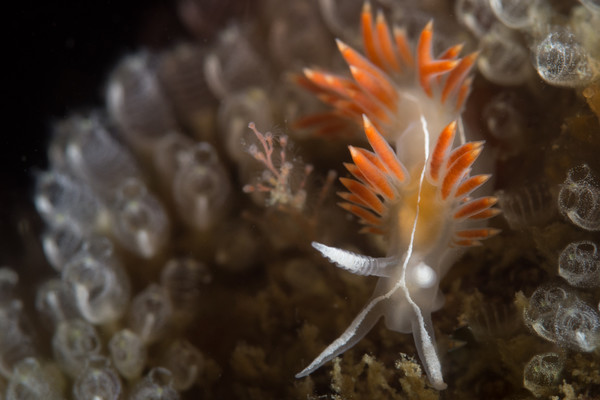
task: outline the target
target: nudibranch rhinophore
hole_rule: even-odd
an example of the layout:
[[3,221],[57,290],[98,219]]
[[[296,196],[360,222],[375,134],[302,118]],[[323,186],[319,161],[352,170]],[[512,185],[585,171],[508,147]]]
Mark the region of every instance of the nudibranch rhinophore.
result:
[[458,59],[462,45],[452,46],[438,58],[432,56],[433,23],[428,23],[421,33],[414,56],[404,31],[395,27],[391,32],[381,12],[374,23],[370,5],[365,3],[361,17],[362,32],[366,57],[338,40],[339,49],[350,68],[353,79],[307,68],[302,83],[334,108],[333,113],[361,121],[371,150],[349,146],[353,163],[344,164],[354,179],[340,178],[347,191],[339,194],[344,201],[339,205],[357,216],[363,225],[362,232],[385,235],[389,244],[387,258],[372,258],[314,242],[313,247],[339,267],[360,275],[372,275],[380,277],[374,293],[369,302],[340,337],[333,342],[308,366],[295,376],[304,377],[354,345],[367,334],[382,315],[389,329],[404,333],[412,332],[420,358],[431,385],[438,390],[446,388],[435,343],[430,313],[442,307],[443,297],[439,290],[440,280],[466,247],[480,245],[480,241],[498,233],[496,229],[484,227],[482,221],[497,215],[496,198],[491,196],[473,198],[470,194],[489,179],[490,175],[471,175],[471,167],[483,149],[483,142],[466,142],[462,137],[458,146],[453,145],[460,119],[460,112],[470,90],[471,79],[468,75],[476,59],[476,52]]

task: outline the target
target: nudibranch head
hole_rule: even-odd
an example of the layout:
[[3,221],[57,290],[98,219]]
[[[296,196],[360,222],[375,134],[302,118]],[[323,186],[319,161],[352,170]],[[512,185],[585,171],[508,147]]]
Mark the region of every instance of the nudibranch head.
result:
[[471,79],[468,75],[476,59],[476,52],[458,59],[462,45],[453,46],[436,58],[432,54],[433,26],[432,21],[422,30],[414,56],[411,51],[404,31],[395,27],[391,31],[380,12],[374,22],[370,4],[366,3],[360,16],[366,57],[338,40],[338,48],[351,69],[352,79],[316,70],[305,70],[305,78],[298,81],[334,108],[331,112],[310,121],[320,121],[326,116],[344,117],[360,121],[371,149],[349,146],[352,163],[344,164],[352,177],[339,179],[348,192],[337,193],[344,200],[339,206],[355,215],[363,225],[362,232],[385,235],[389,242],[388,257],[373,258],[316,243],[312,246],[340,267],[360,275],[374,275],[380,278],[372,298],[343,334],[330,345],[307,367],[296,376],[306,376],[359,341],[383,315],[389,329],[401,332],[412,332],[420,358],[432,386],[440,390],[445,388],[431,322],[431,313],[441,307],[444,299],[439,291],[439,282],[460,253],[460,248],[482,244],[481,240],[495,235],[499,230],[484,227],[481,221],[497,215],[496,198],[491,196],[472,198],[472,193],[487,181],[491,175],[471,175],[472,166],[482,151],[484,142],[467,142],[461,134],[458,146],[453,146],[460,121],[460,113],[470,89]]

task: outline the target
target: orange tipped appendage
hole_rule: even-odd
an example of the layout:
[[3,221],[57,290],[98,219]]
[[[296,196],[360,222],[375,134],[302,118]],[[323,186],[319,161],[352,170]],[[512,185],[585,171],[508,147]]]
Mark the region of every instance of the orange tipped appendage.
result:
[[[365,185],[355,180],[346,178],[340,178],[340,182],[351,192],[349,193],[356,195],[360,199],[359,203],[369,208],[378,214],[382,215],[385,209],[385,207],[381,200]],[[356,199],[352,199],[354,203],[358,203]]]
[[363,121],[365,133],[369,143],[379,158],[394,178],[401,182],[406,179],[406,172],[403,165],[401,164],[392,148],[378,131],[367,117],[363,115]]
[[[482,197],[468,202],[458,208],[453,217],[456,219],[463,219],[467,218],[472,219],[479,219],[488,218],[493,216],[497,214],[500,210],[487,210],[492,206],[497,203],[497,198],[492,196],[488,196],[486,197]],[[478,216],[480,215],[485,216],[485,217]],[[493,212],[486,212],[491,211]]]
[[359,149],[349,145],[349,148],[353,161],[367,181],[375,191],[381,194],[388,199],[395,197],[395,190],[382,170],[381,165],[377,166],[365,152],[364,149]]
[[449,72],[447,79],[442,90],[441,100],[444,104],[449,96],[454,93],[460,94],[460,89],[476,60],[479,52],[474,52],[462,58],[458,64],[453,70]]
[[322,72],[307,68],[306,67],[303,71],[307,79],[311,82],[318,86],[323,88],[337,93],[342,95],[346,95],[347,90],[357,89],[357,85],[352,80],[331,74]]
[[477,148],[464,154],[455,161],[448,170],[445,175],[442,183],[441,194],[443,199],[446,199],[462,178],[466,175],[468,170],[481,152],[483,148]]
[[377,226],[381,225],[382,222],[381,219],[374,214],[367,210],[363,208],[353,204],[347,203],[337,203],[340,207],[348,211],[361,218],[362,222],[370,225]]
[[365,2],[362,9],[361,16],[361,27],[364,47],[368,58],[376,65],[383,69],[384,65],[378,53],[377,47],[377,36],[373,24],[373,17],[370,2]]
[[356,81],[364,90],[375,98],[391,111],[396,105],[398,96],[393,87],[385,87],[386,82],[377,79],[367,71],[351,65],[350,70],[352,75]]
[[394,48],[389,28],[381,11],[379,11],[376,20],[376,34],[382,58],[385,62],[387,69],[398,72],[401,68],[399,61]]
[[485,175],[476,175],[469,178],[462,182],[458,187],[455,193],[455,197],[458,198],[466,196],[473,191],[479,187],[489,179],[492,176],[487,174]]
[[393,32],[394,40],[400,56],[404,64],[409,67],[414,67],[414,58],[406,37],[406,31],[403,29],[398,27],[394,27]]
[[450,147],[452,144],[456,130],[456,121],[453,121],[446,126],[440,135],[430,159],[430,176],[434,181],[438,181],[441,167],[449,152]]
[[480,229],[469,229],[457,231],[455,235],[456,237],[464,239],[477,239],[475,240],[485,239],[497,235],[500,231],[499,229],[491,228],[482,228]]
[[426,94],[430,97],[433,95],[430,81],[434,77],[440,74],[445,73],[453,69],[460,62],[455,60],[437,60],[433,58],[432,51],[433,23],[431,20],[422,31],[417,47],[417,57],[419,82]]

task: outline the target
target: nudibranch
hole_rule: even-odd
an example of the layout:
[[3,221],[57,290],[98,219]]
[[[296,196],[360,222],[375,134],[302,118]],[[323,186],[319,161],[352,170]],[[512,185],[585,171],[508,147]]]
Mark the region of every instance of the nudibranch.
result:
[[[404,333],[412,332],[420,358],[431,385],[438,390],[446,388],[435,343],[430,313],[442,307],[443,297],[439,290],[440,280],[466,247],[480,245],[480,241],[496,234],[498,230],[484,227],[481,221],[495,216],[499,211],[492,206],[497,202],[493,196],[472,197],[472,192],[489,179],[490,175],[471,175],[472,166],[482,150],[484,142],[467,142],[459,135],[460,113],[470,88],[471,80],[469,73],[476,59],[475,53],[459,58],[462,45],[452,46],[437,58],[432,55],[433,23],[428,23],[421,33],[414,56],[403,29],[395,28],[391,32],[381,12],[374,22],[370,4],[365,3],[361,17],[362,32],[366,57],[338,40],[339,49],[350,68],[352,79],[316,70],[305,70],[304,85],[318,94],[321,99],[334,107],[333,113],[360,120],[371,150],[349,146],[353,163],[344,164],[354,178],[340,178],[347,191],[339,194],[344,201],[339,205],[357,216],[363,225],[362,232],[385,235],[389,244],[387,258],[373,258],[314,242],[313,247],[339,267],[356,274],[379,276],[379,281],[369,302],[340,337],[328,346],[315,360],[295,377],[304,377],[360,341],[383,315],[388,329]],[[453,147],[456,135],[461,143]]]

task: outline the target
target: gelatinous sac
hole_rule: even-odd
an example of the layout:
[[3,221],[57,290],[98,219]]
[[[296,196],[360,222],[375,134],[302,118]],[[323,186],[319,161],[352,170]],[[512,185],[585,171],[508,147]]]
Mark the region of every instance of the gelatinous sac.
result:
[[600,230],[600,188],[596,182],[589,166],[584,164],[570,170],[565,181],[562,185],[559,193],[558,204],[561,213],[569,219],[574,224],[581,228],[591,231],[596,231]]
[[572,242],[562,251],[558,259],[559,267],[559,275],[565,279],[572,286],[585,288],[592,287],[596,287],[600,286],[600,256],[597,246],[594,242],[586,241]]
[[569,288],[554,284],[546,284],[538,288],[532,295],[527,306],[524,311],[524,319],[527,325],[540,336],[545,339],[576,351],[585,352],[591,352],[600,346],[600,314],[593,308],[583,301]]
[[[445,388],[435,343],[430,313],[442,307],[443,299],[438,287],[440,280],[465,247],[479,245],[480,241],[495,234],[497,230],[482,227],[478,222],[496,215],[498,210],[491,208],[497,202],[494,197],[471,198],[471,193],[489,179],[489,175],[470,175],[471,167],[482,150],[483,142],[469,142],[453,148],[459,114],[470,87],[469,72],[476,58],[475,53],[457,60],[461,45],[451,47],[437,59],[432,56],[432,22],[421,33],[415,56],[410,50],[405,33],[396,27],[391,34],[381,12],[374,25],[370,5],[366,2],[361,16],[366,58],[338,40],[338,47],[349,66],[354,80],[315,70],[305,70],[306,77],[298,81],[336,108],[322,118],[342,115],[362,121],[366,137],[373,151],[350,146],[350,153],[354,163],[345,165],[355,179],[340,178],[348,192],[342,194],[342,207],[357,216],[364,227],[363,232],[386,235],[390,245],[387,258],[372,258],[313,242],[314,247],[339,267],[360,275],[374,275],[380,278],[372,298],[343,334],[331,344],[307,367],[296,376],[306,376],[359,341],[383,315],[389,329],[404,333],[412,332],[418,352],[432,386],[440,390]],[[395,153],[387,140],[396,141]]]

